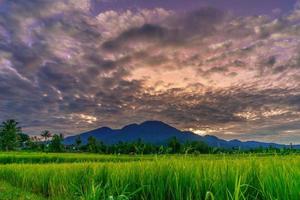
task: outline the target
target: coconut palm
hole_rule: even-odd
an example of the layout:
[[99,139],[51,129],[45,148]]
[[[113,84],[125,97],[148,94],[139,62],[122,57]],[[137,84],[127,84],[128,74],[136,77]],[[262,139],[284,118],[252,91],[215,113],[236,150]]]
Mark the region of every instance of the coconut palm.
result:
[[50,131],[46,130],[44,130],[41,134],[41,135],[44,139],[44,140],[46,143],[51,136],[52,135]]
[[18,125],[18,122],[13,119],[9,119],[11,120],[4,121],[0,127],[0,145],[2,150],[6,150],[6,151],[10,150],[14,150],[18,145],[18,135],[21,134],[21,129]]

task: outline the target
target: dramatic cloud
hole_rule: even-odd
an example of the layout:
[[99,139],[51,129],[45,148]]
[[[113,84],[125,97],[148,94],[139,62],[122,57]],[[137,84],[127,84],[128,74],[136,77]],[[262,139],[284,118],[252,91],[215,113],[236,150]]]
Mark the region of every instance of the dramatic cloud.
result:
[[298,2],[290,12],[277,10],[267,15],[259,15],[239,16],[228,11],[210,7],[202,7],[180,11],[157,7],[152,8],[112,9],[95,12],[95,2],[82,0],[66,0],[62,1],[44,0],[23,1],[19,0],[0,1],[0,120],[14,118],[21,122],[27,133],[37,134],[44,129],[72,134],[101,126],[119,127],[128,124],[152,119],[161,120],[182,129],[194,131],[201,134],[212,134],[228,139],[261,140],[287,143],[292,142],[300,143],[300,10]]

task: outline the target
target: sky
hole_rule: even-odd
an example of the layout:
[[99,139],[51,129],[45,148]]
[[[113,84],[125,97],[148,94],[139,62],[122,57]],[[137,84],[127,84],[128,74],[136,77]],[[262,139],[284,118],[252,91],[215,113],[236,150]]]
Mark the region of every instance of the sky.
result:
[[55,132],[71,135],[103,126],[118,128],[131,123],[138,123],[148,120],[161,120],[181,130],[189,130],[201,135],[213,135],[226,139],[255,140],[282,143],[300,143],[300,0],[253,0],[249,1],[233,0],[52,0],[0,0],[0,120],[15,119],[20,122],[24,132],[35,136],[45,129]]

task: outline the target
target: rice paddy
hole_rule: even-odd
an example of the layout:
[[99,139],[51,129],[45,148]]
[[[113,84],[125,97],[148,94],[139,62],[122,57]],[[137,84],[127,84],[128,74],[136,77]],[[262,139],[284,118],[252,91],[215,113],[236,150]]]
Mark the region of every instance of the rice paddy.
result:
[[71,199],[94,200],[98,199],[117,200],[131,199],[138,200],[192,200],[196,199],[211,200],[250,200],[254,199],[279,200],[300,200],[300,155],[288,155],[284,156],[278,155],[210,155],[188,156],[173,155],[155,156],[129,156],[85,154],[8,153],[0,153],[0,199],[41,199],[66,200]]

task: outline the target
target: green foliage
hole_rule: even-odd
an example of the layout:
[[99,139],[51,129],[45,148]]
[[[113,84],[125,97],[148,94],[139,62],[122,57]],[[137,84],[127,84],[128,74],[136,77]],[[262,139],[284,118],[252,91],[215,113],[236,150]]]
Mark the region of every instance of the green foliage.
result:
[[51,141],[49,146],[49,150],[52,152],[63,152],[64,150],[64,145],[62,144],[63,140],[63,138],[62,134],[58,135],[59,134],[54,134]]
[[43,131],[42,131],[41,135],[44,139],[45,142],[47,142],[49,138],[51,138],[52,135],[50,131],[46,130],[45,130]]
[[203,153],[201,154],[206,154],[211,152],[211,148],[205,143],[201,141],[193,141],[191,142],[187,142],[183,144],[183,153],[188,154],[192,153],[194,154],[198,154]]
[[105,151],[105,146],[101,141],[97,141],[95,137],[91,136],[88,139],[87,145],[84,148],[83,146],[83,150],[85,150],[92,153],[104,153]]
[[79,136],[77,137],[76,137],[75,141],[76,149],[79,150],[80,146],[82,143],[81,137]]
[[87,148],[89,152],[92,152],[97,153],[98,151],[97,141],[95,137],[90,136],[88,139]]
[[[107,145],[93,137],[89,137],[87,144],[84,145],[79,135],[75,140],[75,144],[67,146],[63,146],[63,134],[53,135],[47,129],[41,133],[42,141],[39,137],[35,136],[31,138],[27,135],[21,132],[21,129],[15,120],[6,120],[0,127],[0,149],[8,151],[17,149],[22,150],[53,152],[61,152],[65,151],[72,152],[86,152],[108,154],[131,154],[129,155],[138,154],[140,155],[147,154],[204,154],[208,153],[213,154],[217,154],[224,153],[229,154],[252,153],[265,153],[280,154],[284,155],[299,152],[299,150],[293,148],[292,144],[286,148],[278,149],[271,146],[268,148],[260,148],[243,150],[239,148],[225,149],[213,147],[210,147],[202,141],[195,141],[181,142],[175,137],[170,139],[166,145],[159,144],[161,145],[147,143],[139,139],[133,142],[120,142],[116,144]],[[53,138],[49,143],[49,138]]]
[[21,189],[16,187],[11,186],[11,185],[6,182],[1,181],[0,184],[0,200],[47,200],[41,195],[37,195]]
[[[96,200],[100,199],[109,200],[122,199],[143,200],[163,200],[167,199],[174,200],[192,200],[196,199],[211,200],[219,199],[224,200],[273,200],[277,199],[294,200],[299,200],[300,176],[300,155],[281,156],[277,155],[268,156],[263,154],[243,155],[218,155],[182,156],[178,155],[160,156],[141,156],[138,161],[136,156],[108,156],[92,154],[55,154],[19,153],[13,154],[9,152],[10,156],[16,155],[26,157],[34,156],[43,158],[56,156],[67,159],[79,157],[83,158],[107,158],[107,162],[97,162],[85,161],[81,163],[41,164],[36,160],[37,164],[22,164],[22,162],[8,165],[0,165],[0,179],[24,192],[34,193],[39,196],[43,196],[48,199],[57,200],[63,199],[67,200],[72,199]],[[110,159],[121,159],[125,159],[114,162]],[[0,153],[0,161],[2,156],[8,156]]]
[[104,155],[100,154],[82,153],[54,153],[32,152],[0,152],[0,164],[24,163],[34,164],[57,163],[72,163],[76,162],[80,163],[87,162],[120,162],[139,161],[143,160],[144,161],[150,161],[155,158],[151,156],[136,156],[124,155],[120,156],[116,155]]
[[22,133],[18,133],[17,136],[18,140],[20,143],[21,144],[28,142],[30,139],[30,137],[26,134]]
[[[300,160],[299,151],[292,146],[288,148],[278,149],[271,147],[246,150],[238,148],[227,149],[213,148],[201,141],[181,142],[176,138],[171,138],[167,145],[157,145],[145,143],[140,139],[134,142],[121,142],[111,145],[107,145],[93,137],[88,138],[87,144],[82,144],[81,137],[77,138],[74,145],[65,147],[62,143],[64,138],[62,134],[54,134],[50,142],[48,140],[51,136],[50,131],[43,131],[44,141],[36,137],[31,138],[27,135],[22,133],[20,128],[15,120],[8,120],[2,123],[0,130],[0,146],[2,150],[13,150],[20,147],[24,150],[59,152],[68,151],[75,151],[90,152],[90,154],[79,153],[75,154],[67,153],[42,153],[0,152],[0,163],[10,165],[0,165],[0,199],[50,199],[54,200],[69,199],[96,200],[100,199],[109,200],[161,200],[169,199],[179,200],[183,199],[188,200],[200,199],[209,200],[221,199],[226,200],[273,200],[277,199],[294,200],[300,199]],[[115,154],[113,155],[100,155],[102,154]],[[143,154],[154,154],[148,156]]]
[[169,141],[168,146],[170,149],[170,153],[180,153],[181,149],[181,143],[176,139],[178,138],[174,137]]
[[18,145],[18,135],[22,134],[21,133],[21,129],[18,125],[18,124],[19,123],[12,119],[6,121],[4,121],[0,127],[0,146],[2,150],[6,150],[7,151],[16,149],[16,148]]

